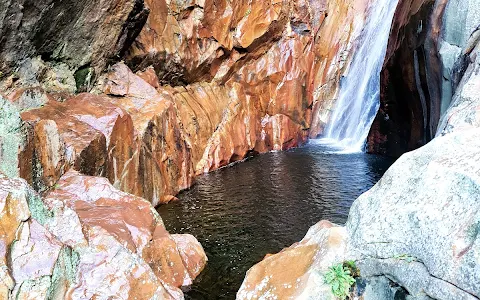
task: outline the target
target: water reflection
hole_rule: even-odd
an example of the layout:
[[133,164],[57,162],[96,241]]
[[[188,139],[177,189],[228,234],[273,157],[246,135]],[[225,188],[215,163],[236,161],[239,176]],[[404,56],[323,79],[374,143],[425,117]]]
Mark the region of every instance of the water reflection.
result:
[[196,236],[204,247],[209,258],[207,267],[186,295],[186,299],[233,299],[248,269],[263,258],[265,254],[277,252],[302,238],[310,226],[323,219],[328,219],[339,224],[346,221],[351,204],[359,195],[374,185],[392,162],[380,157],[362,154],[341,155],[330,153],[320,145],[310,145],[303,148],[281,153],[271,153],[253,158],[246,162],[200,177],[197,184],[190,190],[180,195],[181,201],[160,207],[159,210],[170,233],[190,233]]

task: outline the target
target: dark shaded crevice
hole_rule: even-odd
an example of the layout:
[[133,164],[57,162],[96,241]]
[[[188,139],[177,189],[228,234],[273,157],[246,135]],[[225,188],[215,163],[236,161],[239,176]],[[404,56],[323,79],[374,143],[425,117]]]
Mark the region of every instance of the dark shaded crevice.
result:
[[129,49],[135,40],[142,30],[147,21],[148,17],[150,13],[150,9],[145,5],[144,0],[136,0],[133,9],[130,13],[119,37],[117,44],[116,55],[117,57],[111,58],[117,61],[125,57]]
[[[62,43],[66,42],[63,37],[67,36],[66,32],[72,29],[73,25],[72,20],[78,20],[82,13],[85,3],[73,0],[68,0],[64,1],[53,1],[51,5],[42,17],[36,26],[36,31],[32,33],[32,41],[36,49],[36,52],[49,60],[54,59],[59,59],[61,54],[60,53],[55,57],[54,52],[60,45]],[[30,5],[27,0],[23,6],[30,6]]]
[[381,104],[368,138],[367,152],[397,157],[408,151],[414,150],[428,143],[435,135],[440,117],[441,97],[441,60],[437,50],[437,46],[443,12],[441,4],[433,0],[425,0],[420,10],[414,15],[408,15],[411,9],[409,0],[401,0],[398,5],[393,24],[386,57],[381,76]]
[[[421,145],[425,145],[429,141],[430,141],[435,134],[432,129],[431,118],[428,117],[432,115],[432,104],[427,100],[431,99],[428,86],[426,70],[427,70],[425,52],[423,47],[421,47],[414,51],[415,79],[416,86],[420,101],[422,109],[421,114],[417,117],[422,118],[423,130],[417,134],[422,139],[417,142]],[[410,149],[416,146],[414,145],[410,145]]]
[[184,86],[188,85],[190,83],[185,76],[186,72],[186,68],[173,57],[165,52],[150,52],[144,55],[138,55],[126,61],[127,66],[134,72],[141,71],[151,66],[154,68],[157,76],[161,85]]

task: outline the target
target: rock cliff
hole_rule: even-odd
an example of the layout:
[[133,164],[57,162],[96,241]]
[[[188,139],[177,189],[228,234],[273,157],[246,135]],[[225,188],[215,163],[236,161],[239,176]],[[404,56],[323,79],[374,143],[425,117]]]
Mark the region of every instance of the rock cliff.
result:
[[356,39],[362,30],[369,1],[284,0],[280,1],[212,1],[119,0],[82,3],[46,1],[34,5],[2,0],[3,14],[0,25],[3,34],[0,52],[0,96],[11,114],[8,135],[2,142],[3,171],[10,176],[21,176],[39,192],[49,191],[68,170],[75,170],[85,175],[105,177],[117,188],[147,199],[155,205],[171,201],[178,192],[192,185],[195,175],[214,170],[240,160],[252,154],[285,149],[301,145],[310,137],[316,137],[322,133],[336,99],[341,76],[348,67]]
[[[430,23],[442,24],[426,36],[426,41],[436,35],[441,37],[437,54],[443,61],[439,71],[448,73],[442,80],[447,81],[453,93],[450,106],[439,100],[438,104],[443,104],[438,130],[432,132],[434,139],[424,147],[404,155],[394,164],[377,185],[357,199],[352,206],[347,224],[343,228],[324,221],[312,227],[303,240],[278,254],[268,257],[250,270],[237,296],[238,299],[254,299],[277,296],[283,299],[333,299],[332,287],[325,283],[325,275],[332,266],[354,260],[360,272],[356,274],[354,296],[372,299],[478,299],[480,295],[480,278],[478,257],[480,249],[478,231],[479,217],[478,212],[480,147],[479,143],[480,129],[478,118],[479,90],[478,65],[479,43],[477,25],[480,21],[473,17],[479,3],[463,3],[461,10],[455,1],[446,2],[439,0],[434,4],[425,2],[423,6],[430,10]],[[456,30],[456,38],[463,38],[460,50],[452,53],[445,52],[445,39],[451,30]],[[414,19],[424,8],[418,7],[410,17],[408,12],[402,16],[403,20]],[[404,12],[401,3],[397,11],[397,20]],[[469,21],[460,23],[449,21],[458,18]],[[401,57],[406,54],[400,47],[396,54]],[[456,61],[448,65],[444,57]],[[282,272],[275,272],[283,262]],[[406,70],[410,67],[406,64],[402,67]]]
[[408,151],[416,149],[424,145],[434,137],[440,116],[441,96],[440,86],[442,81],[441,62],[437,48],[442,24],[441,16],[447,1],[421,0],[417,1],[405,0],[399,2],[394,19],[385,61],[381,76],[381,106],[370,132],[368,140],[368,146],[369,152],[398,156]]

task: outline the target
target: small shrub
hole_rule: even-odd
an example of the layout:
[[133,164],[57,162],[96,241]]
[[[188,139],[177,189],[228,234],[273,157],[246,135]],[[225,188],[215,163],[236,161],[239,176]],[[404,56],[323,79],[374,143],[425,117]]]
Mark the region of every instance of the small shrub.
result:
[[360,277],[360,271],[356,265],[355,261],[351,260],[350,261],[346,261],[343,263],[343,267],[350,271],[351,276],[354,278]]
[[329,269],[325,275],[324,280],[325,278],[325,283],[331,286],[331,290],[334,296],[342,300],[346,299],[349,294],[351,288],[354,284],[356,280],[352,277],[352,273],[348,267],[345,267],[343,263],[340,263],[329,268]]

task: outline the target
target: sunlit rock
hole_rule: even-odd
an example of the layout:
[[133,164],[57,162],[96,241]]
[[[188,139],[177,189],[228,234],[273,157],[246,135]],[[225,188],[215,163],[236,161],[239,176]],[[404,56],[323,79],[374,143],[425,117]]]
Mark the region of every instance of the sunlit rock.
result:
[[248,271],[246,278],[237,294],[237,299],[332,299],[330,288],[324,281],[324,276],[330,266],[345,261],[346,235],[346,229],[323,220],[311,228],[303,240],[277,254],[268,256],[261,262]]
[[125,161],[125,150],[122,152],[119,146],[112,150],[113,146],[117,146],[119,140],[128,145],[128,138],[133,136],[133,128],[128,128],[128,115],[117,106],[110,103],[107,98],[88,94],[81,94],[64,102],[52,101],[40,108],[23,112],[21,117],[27,125],[28,131],[28,142],[21,154],[21,171],[22,177],[27,179],[39,190],[44,190],[53,186],[58,179],[71,167],[87,175],[96,176],[105,176],[108,168],[110,177],[115,178],[112,164],[116,160]]
[[118,176],[130,176],[131,180],[127,184],[134,185],[134,188],[126,186],[123,190],[139,195],[148,199],[155,205],[167,202],[180,191],[187,188],[192,184],[193,176],[193,167],[191,157],[192,145],[186,137],[177,114],[177,110],[171,94],[167,91],[158,91],[138,76],[134,74],[123,64],[116,64],[108,75],[104,88],[106,94],[118,96],[111,101],[126,111],[131,116],[135,133],[134,142],[135,146],[133,159],[125,163],[129,164],[121,167],[124,171]]
[[182,259],[183,264],[186,268],[188,272],[189,276],[192,280],[196,278],[202,271],[206,263],[207,259],[204,250],[202,246],[197,240],[194,236],[186,234],[172,234],[171,237],[175,242],[179,253]]
[[222,118],[229,102],[233,100],[226,87],[216,85],[209,83],[200,83],[182,87],[176,87],[173,89],[167,89],[172,95],[184,129],[192,145],[192,160],[194,167],[198,168],[198,164],[202,157],[208,144],[208,141],[217,129],[222,120]]
[[160,217],[148,201],[115,189],[105,178],[83,176],[73,170],[64,175],[53,189],[48,192],[43,200],[21,179],[9,179],[0,174],[0,199],[3,203],[0,215],[0,292],[3,299],[77,299],[92,298],[169,299],[184,299],[179,287],[191,284],[205,266],[207,259],[202,247],[191,235],[170,235],[165,229]]
[[11,294],[12,299],[47,299],[51,294],[52,278],[56,264],[63,246],[63,244],[58,241],[42,226],[35,220],[23,223],[17,232],[17,236],[16,241],[12,244],[10,256],[11,261],[12,275],[16,284]]
[[[74,295],[135,295],[143,300],[157,295],[169,295],[176,299],[181,292],[175,288],[190,284],[195,277],[189,277],[189,265],[184,265],[176,243],[166,231],[158,214],[147,200],[116,190],[105,178],[83,176],[71,171],[65,175],[58,184],[58,188],[50,192],[44,200],[48,208],[54,212],[54,217],[46,223],[46,227],[65,244],[73,248],[79,254],[78,269],[79,286],[72,287]],[[98,280],[96,285],[91,285],[92,277],[103,276],[104,280]],[[203,257],[202,269],[207,260],[203,251],[197,255]],[[149,249],[157,249],[154,256],[150,255]],[[106,282],[115,282],[115,284],[106,286]],[[140,284],[145,284],[144,288],[138,289]],[[63,225],[71,224],[68,229]],[[163,234],[157,234],[160,230]]]
[[[5,299],[38,299],[45,298],[51,287],[56,262],[63,245],[52,236],[39,222],[45,222],[48,213],[43,205],[39,196],[22,179],[10,179],[0,173],[0,203],[1,207],[0,218],[0,298]],[[38,222],[30,218],[37,218]]]
[[480,60],[479,56],[480,52],[480,32],[477,28],[472,34],[461,54],[456,64],[460,70],[463,70],[461,79],[458,83],[458,86],[454,95],[450,106],[442,118],[438,130],[437,135],[444,135],[451,132],[457,132],[480,127],[480,97],[479,93],[480,87],[480,78],[479,74],[480,66]]
[[[472,295],[480,295],[480,290],[478,284],[480,276],[477,257],[480,250],[477,235],[478,216],[475,208],[478,204],[478,187],[479,136],[478,129],[454,133],[438,138],[419,150],[405,155],[397,161],[374,188],[360,197],[353,205],[347,225],[349,236],[349,247],[363,259],[370,257],[379,260],[390,258],[398,263],[386,262],[377,268],[378,273],[393,275],[411,293],[422,292],[434,298],[442,299],[440,290],[449,289],[451,297],[468,299]],[[406,256],[412,258],[413,264],[404,264],[401,259]],[[419,265],[419,272],[412,268],[415,264]],[[398,181],[400,173],[403,179]]]

